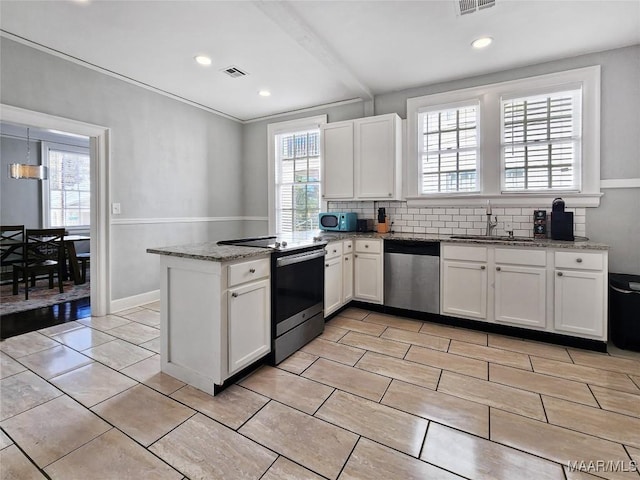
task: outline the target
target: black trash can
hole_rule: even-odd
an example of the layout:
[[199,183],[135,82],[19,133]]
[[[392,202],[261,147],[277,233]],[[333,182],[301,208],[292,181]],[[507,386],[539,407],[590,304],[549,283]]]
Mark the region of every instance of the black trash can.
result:
[[629,350],[640,351],[640,275],[619,274],[613,273],[609,275],[609,321],[612,341],[617,347]]

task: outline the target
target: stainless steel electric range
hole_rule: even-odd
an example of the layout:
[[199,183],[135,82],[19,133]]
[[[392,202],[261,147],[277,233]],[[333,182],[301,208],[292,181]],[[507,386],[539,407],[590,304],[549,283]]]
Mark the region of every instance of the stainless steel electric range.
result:
[[273,363],[278,364],[324,331],[324,259],[326,242],[317,237],[273,236],[260,237],[221,241],[220,244],[269,248],[273,250],[271,258],[272,352]]

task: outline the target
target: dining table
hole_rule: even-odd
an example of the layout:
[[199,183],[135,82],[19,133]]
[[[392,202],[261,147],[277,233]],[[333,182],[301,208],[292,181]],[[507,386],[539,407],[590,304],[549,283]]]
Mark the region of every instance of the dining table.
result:
[[71,278],[74,282],[74,284],[81,284],[83,282],[76,250],[76,242],[89,241],[91,237],[83,235],[64,235],[63,240],[67,254],[67,262],[65,262],[64,272],[65,278]]

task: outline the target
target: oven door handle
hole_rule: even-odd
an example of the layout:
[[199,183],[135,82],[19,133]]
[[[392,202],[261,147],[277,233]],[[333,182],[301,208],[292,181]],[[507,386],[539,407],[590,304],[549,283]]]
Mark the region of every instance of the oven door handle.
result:
[[325,256],[325,249],[309,252],[282,257],[277,259],[276,264],[277,267],[281,267],[302,262],[307,261]]

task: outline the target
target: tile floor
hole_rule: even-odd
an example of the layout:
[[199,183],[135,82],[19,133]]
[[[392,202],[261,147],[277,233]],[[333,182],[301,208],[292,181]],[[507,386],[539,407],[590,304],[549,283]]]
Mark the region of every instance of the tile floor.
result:
[[[160,372],[158,303],[104,317],[83,319],[15,337],[0,342],[0,477],[4,479],[264,479],[546,479],[585,480],[595,478],[640,479],[633,466],[640,463],[640,354],[616,350],[606,355],[389,316],[352,308],[328,322],[325,333],[275,368],[264,366],[214,398]],[[581,461],[585,471],[572,471],[567,463]]]

